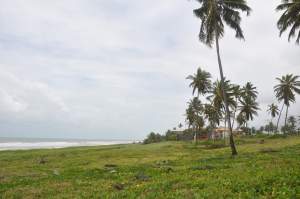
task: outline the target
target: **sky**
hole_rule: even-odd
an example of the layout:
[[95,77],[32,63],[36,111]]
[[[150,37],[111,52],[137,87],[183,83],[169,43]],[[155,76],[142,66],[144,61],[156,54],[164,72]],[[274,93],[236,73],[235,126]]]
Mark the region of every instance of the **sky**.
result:
[[[149,0],[107,0],[43,0],[2,0],[0,11],[0,137],[78,138],[103,139],[142,139],[151,131],[162,133],[184,122],[184,115],[187,101],[192,97],[188,82],[185,78],[189,75],[195,73],[198,67],[210,72],[215,81],[219,76],[215,48],[209,48],[197,40],[200,22],[191,11],[200,5],[195,1],[177,0],[162,0],[157,4]],[[279,0],[260,1],[256,0],[247,0],[253,11],[249,17],[243,16],[242,26],[246,40],[236,40],[232,30],[226,29],[224,38],[220,41],[221,53],[225,75],[234,83],[243,85],[250,80],[259,90],[260,115],[249,124],[258,127],[270,120],[266,112],[268,103],[276,102],[272,88],[276,83],[275,78],[290,73],[300,76],[299,56],[300,46],[295,45],[294,41],[288,42],[286,33],[280,39],[276,24],[279,14],[274,11]],[[296,97],[298,102],[290,107],[290,115],[300,115],[300,98]]]

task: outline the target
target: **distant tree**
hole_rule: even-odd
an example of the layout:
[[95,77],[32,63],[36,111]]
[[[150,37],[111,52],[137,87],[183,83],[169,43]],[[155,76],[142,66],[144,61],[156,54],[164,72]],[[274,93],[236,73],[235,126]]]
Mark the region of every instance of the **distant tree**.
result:
[[288,42],[292,38],[296,36],[296,43],[299,44],[300,38],[300,0],[282,0],[282,4],[278,5],[276,9],[278,11],[283,11],[283,13],[279,19],[277,23],[277,25],[280,31],[280,37],[290,26],[291,28],[288,37]]
[[221,110],[214,107],[213,105],[209,104],[205,104],[204,107],[204,113],[205,117],[208,121],[211,127],[214,128],[218,125],[220,124],[220,120],[222,119],[222,114]]
[[246,124],[247,120],[244,112],[240,112],[237,117],[237,122],[239,126],[240,129],[242,127]]
[[271,123],[273,121],[273,117],[274,118],[279,114],[279,110],[278,106],[273,103],[272,104],[268,106],[267,112],[271,115]]
[[259,130],[261,131],[259,132],[263,132],[265,130],[264,126],[261,126]]
[[[241,113],[244,114],[246,121],[247,121],[252,120],[253,120],[254,116],[256,116],[258,115],[257,111],[259,110],[258,103],[257,103],[254,98],[253,100],[249,95],[239,102],[242,104],[239,107]],[[247,126],[247,122],[246,122],[246,126]]]
[[204,125],[204,119],[202,115],[203,110],[203,106],[201,102],[198,98],[199,97],[195,97],[189,102],[188,103],[188,107],[186,110],[186,120],[190,129],[191,126],[192,128],[195,132],[195,136],[197,134]]
[[[271,115],[271,122],[273,126],[273,119],[279,114],[279,110],[278,106],[273,103],[269,105],[268,106],[267,112]],[[276,130],[275,125],[273,129],[272,127],[272,132],[277,131],[277,128]]]
[[249,82],[247,82],[245,86],[241,89],[241,96],[239,99],[240,103],[239,107],[240,113],[242,113],[246,120],[246,128],[247,126],[247,122],[254,119],[255,118],[253,117],[258,115],[257,111],[260,110],[256,101],[258,93],[257,88],[253,86],[253,84]]
[[186,78],[192,81],[190,84],[190,87],[193,88],[193,96],[196,90],[199,98],[199,95],[203,95],[209,92],[211,88],[211,82],[210,77],[211,79],[211,74],[205,71],[200,68],[198,68],[197,73],[193,75],[190,75]]
[[[296,100],[295,94],[300,94],[300,81],[298,81],[299,76],[295,76],[292,74],[288,74],[279,78],[275,78],[280,82],[274,88],[274,90],[276,94],[276,96],[279,102],[283,101],[283,107],[285,104],[286,108],[286,113],[284,126],[288,125],[287,124],[288,110],[290,106],[290,104],[295,102]],[[279,117],[277,123],[277,128],[278,130],[278,126],[281,115],[283,108],[282,106],[281,112],[280,110]]]
[[258,94],[257,88],[253,86],[254,85],[250,82],[247,82],[245,86],[241,89],[241,97],[242,95],[244,99],[245,98],[256,99]]
[[160,142],[166,139],[165,138],[165,137],[157,133],[151,132],[143,142],[145,144],[155,143]]
[[272,122],[269,122],[265,127],[264,129],[269,133],[274,131],[276,127],[275,126]]
[[243,32],[240,26],[241,20],[240,11],[250,14],[251,9],[247,5],[245,0],[222,0],[218,1],[214,0],[196,0],[201,4],[200,8],[194,10],[194,15],[201,20],[201,24],[199,36],[199,40],[208,46],[211,47],[215,41],[216,46],[219,68],[221,80],[221,88],[223,95],[228,124],[230,131],[230,143],[232,155],[237,155],[237,151],[235,145],[232,132],[232,128],[230,116],[229,106],[227,101],[227,97],[225,93],[224,85],[225,79],[222,66],[220,52],[219,44],[219,40],[224,34],[224,23],[226,23],[230,28],[234,29],[237,38],[243,39],[244,37]]
[[177,139],[177,134],[175,132],[168,130],[165,135],[167,141],[176,141]]
[[179,123],[178,127],[180,130],[183,126],[181,123]]
[[297,126],[297,122],[295,117],[294,116],[290,116],[288,119],[288,124],[290,128],[290,132],[293,133],[295,133],[297,129],[296,130]]
[[251,134],[256,134],[257,131],[255,127],[252,127],[251,130]]

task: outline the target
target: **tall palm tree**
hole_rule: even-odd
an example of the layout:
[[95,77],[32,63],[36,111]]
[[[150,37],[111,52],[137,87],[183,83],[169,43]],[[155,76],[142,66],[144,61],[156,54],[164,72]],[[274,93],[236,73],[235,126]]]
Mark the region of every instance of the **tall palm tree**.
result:
[[[201,24],[199,35],[199,40],[211,48],[214,42],[215,42],[217,53],[219,68],[222,85],[225,79],[224,77],[223,70],[220,53],[219,40],[224,34],[224,21],[230,28],[234,29],[236,38],[244,39],[243,31],[240,26],[241,20],[240,11],[245,12],[249,15],[251,10],[247,4],[245,0],[196,0],[201,4],[200,8],[193,10],[196,17],[200,18]],[[224,87],[222,86],[223,93],[228,124],[230,131],[230,144],[232,152],[232,155],[237,155],[237,151],[235,145],[232,132],[232,128],[229,109],[227,99],[225,92]]]
[[209,92],[211,88],[211,82],[210,77],[211,79],[211,75],[210,73],[205,71],[200,68],[198,68],[197,73],[193,75],[190,75],[186,78],[192,81],[189,86],[193,88],[193,96],[196,91],[197,91],[199,98],[199,95],[203,95]]
[[283,11],[283,13],[279,19],[277,23],[277,25],[280,31],[280,36],[290,27],[291,27],[288,38],[289,42],[290,40],[290,39],[296,36],[296,43],[299,44],[300,40],[300,0],[282,0],[282,4],[278,5],[276,9],[278,11]]
[[[279,82],[279,84],[274,87],[274,90],[277,98],[279,102],[283,101],[283,107],[285,104],[286,108],[285,125],[286,126],[288,114],[288,110],[290,105],[290,103],[294,103],[296,101],[295,94],[300,94],[300,81],[298,81],[299,76],[295,76],[292,74],[288,74],[284,76],[283,76],[280,78],[276,78]],[[281,112],[280,111],[279,116],[277,124],[277,128],[278,130],[278,125],[281,115],[282,109]]]
[[277,105],[273,103],[269,105],[268,106],[267,112],[271,115],[271,123],[273,121],[273,117],[274,119],[279,113],[279,109]]

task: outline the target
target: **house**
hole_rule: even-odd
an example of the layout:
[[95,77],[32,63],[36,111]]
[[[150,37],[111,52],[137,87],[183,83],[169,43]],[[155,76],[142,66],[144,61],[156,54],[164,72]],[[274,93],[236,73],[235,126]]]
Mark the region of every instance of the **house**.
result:
[[[230,132],[229,128],[222,127],[218,127],[220,128],[217,128],[213,130],[212,131],[209,136],[209,138],[214,140],[215,139],[224,139],[229,137],[229,132]],[[233,129],[233,132],[234,136],[243,134],[243,131],[240,129]]]

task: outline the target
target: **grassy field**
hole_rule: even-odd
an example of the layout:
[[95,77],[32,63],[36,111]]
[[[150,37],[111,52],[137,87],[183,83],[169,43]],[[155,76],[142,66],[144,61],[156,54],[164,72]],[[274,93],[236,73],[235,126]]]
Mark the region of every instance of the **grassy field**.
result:
[[0,198],[141,198],[249,198],[300,198],[300,137],[290,137],[286,138],[246,138],[238,140],[239,157],[231,158],[229,148],[223,148],[221,143],[202,142],[197,145],[191,143],[177,142],[169,142],[146,145],[137,144],[94,147],[69,148],[65,149],[19,151],[6,151],[0,152]]

